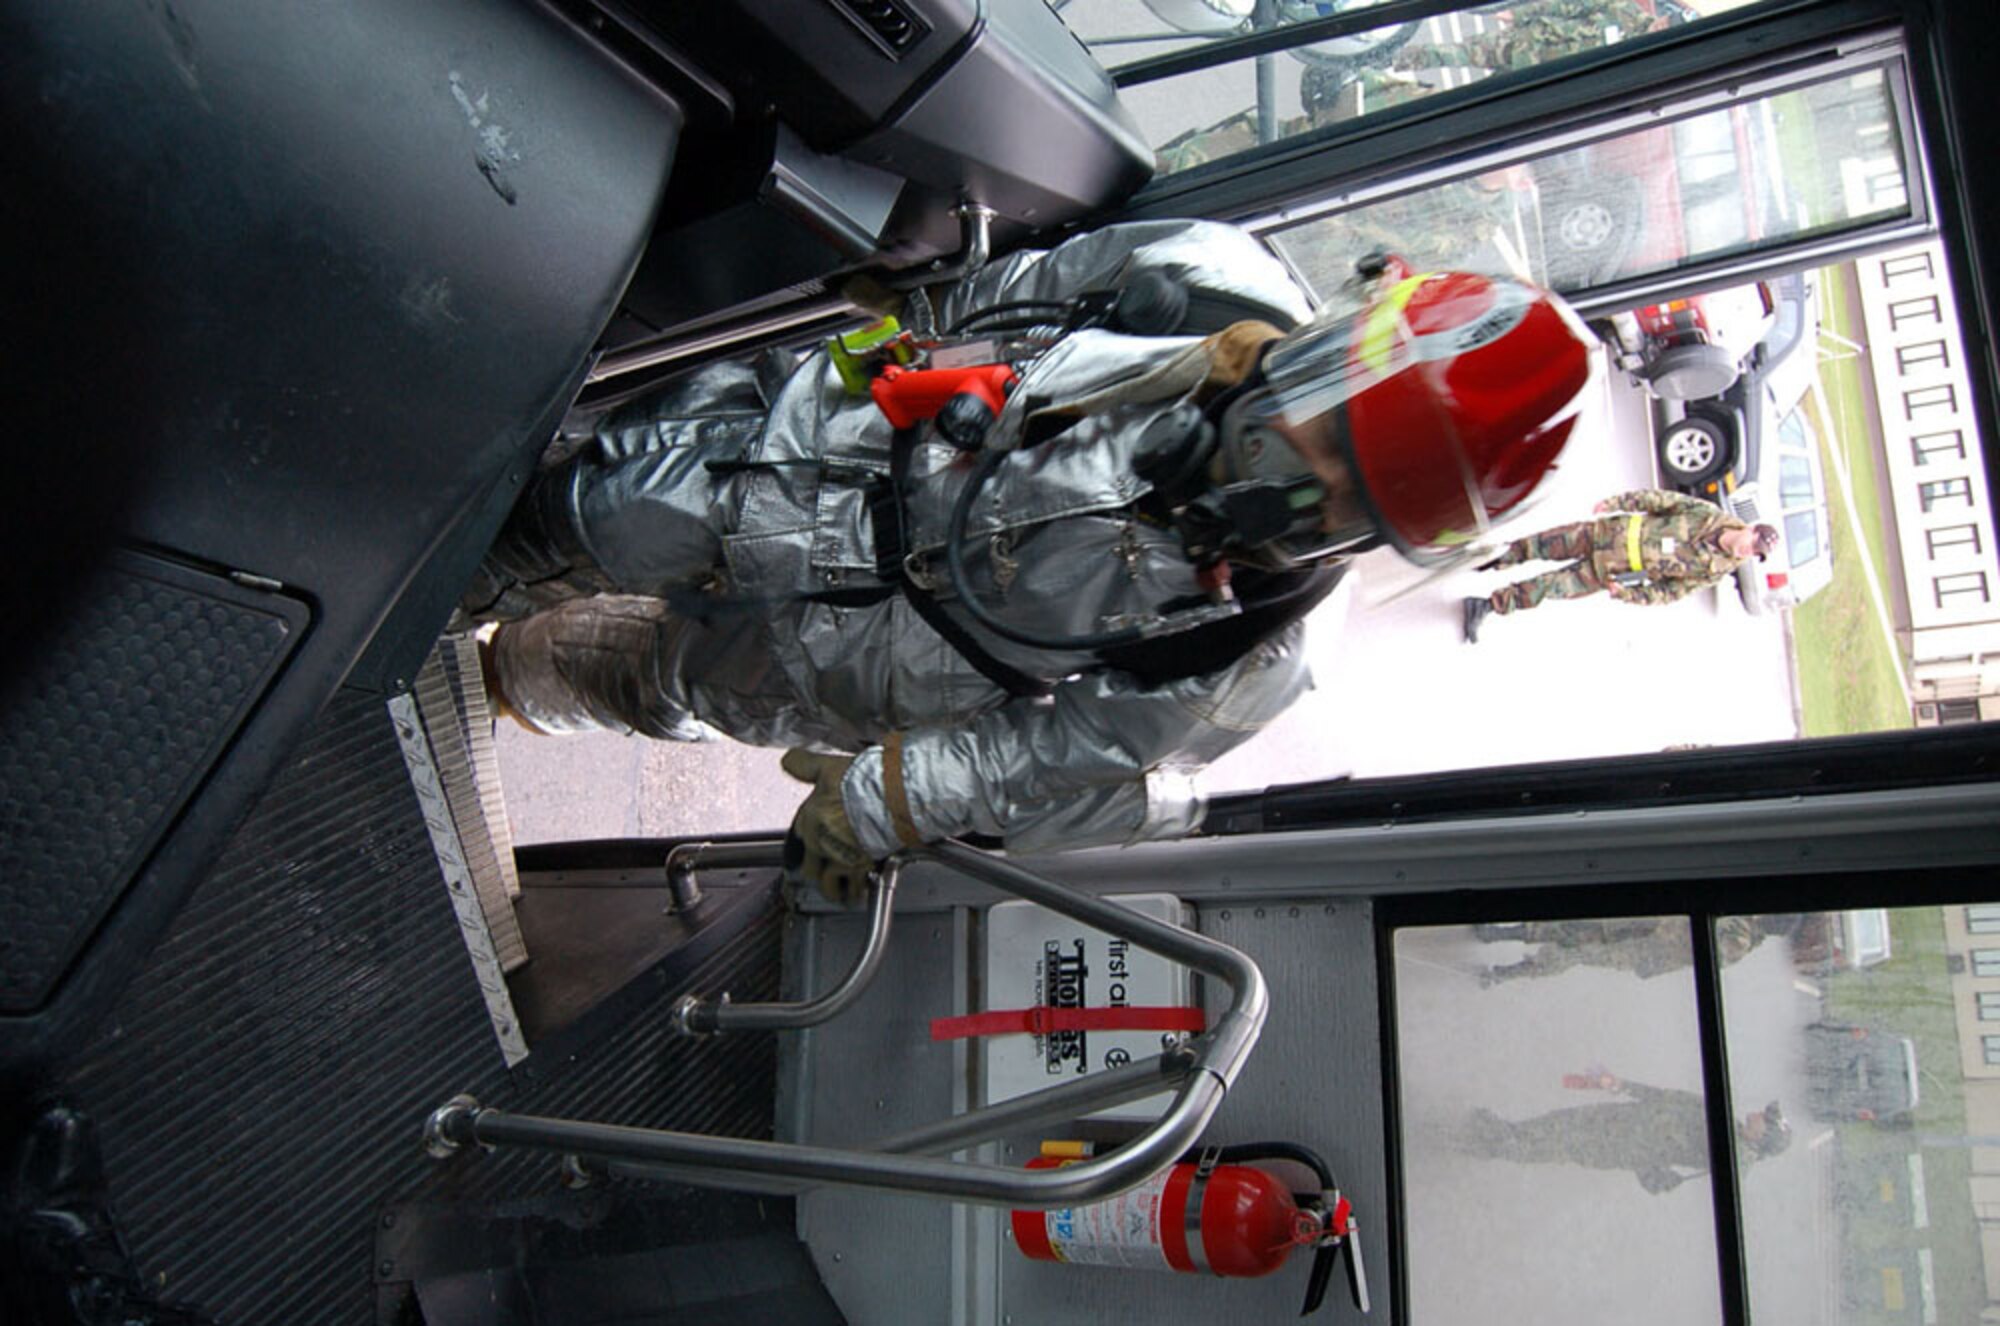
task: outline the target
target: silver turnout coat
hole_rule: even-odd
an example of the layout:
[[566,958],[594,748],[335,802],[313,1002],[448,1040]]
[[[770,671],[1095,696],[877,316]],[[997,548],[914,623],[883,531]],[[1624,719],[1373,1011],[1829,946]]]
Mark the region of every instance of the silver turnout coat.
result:
[[[1047,698],[1013,698],[984,678],[898,594],[853,607],[800,596],[880,584],[864,480],[888,472],[892,429],[870,400],[847,397],[823,351],[808,358],[766,404],[749,367],[729,365],[696,374],[599,426],[594,462],[575,469],[566,497],[577,535],[619,594],[576,601],[501,629],[494,646],[503,690],[522,715],[547,731],[600,727],[693,740],[717,730],[745,742],[855,751],[842,796],[862,844],[880,857],[897,846],[883,796],[880,741],[900,731],[910,816],[925,838],[984,831],[1018,851],[1168,838],[1193,829],[1203,809],[1193,772],[1262,729],[1309,685],[1296,623],[1219,672],[1149,688],[1087,655],[1024,647],[969,625],[991,655],[1054,686]],[[1145,424],[1186,396],[1199,338],[1073,332],[1024,367],[988,445],[1016,446],[1029,410],[1082,402],[1084,418],[1053,441],[1011,453],[983,488],[968,528],[967,559],[975,586],[1004,621],[1044,635],[1079,636],[1200,591],[1174,533],[1135,520],[1128,507],[1146,490],[1132,463]],[[1060,301],[1165,266],[1202,288],[1250,298],[1305,319],[1307,302],[1279,263],[1242,231],[1215,223],[1175,221],[1115,226],[992,264],[955,288],[939,309],[939,324],[1004,301]],[[971,466],[946,444],[918,447],[909,502],[913,572],[962,623],[938,555],[952,503]]]

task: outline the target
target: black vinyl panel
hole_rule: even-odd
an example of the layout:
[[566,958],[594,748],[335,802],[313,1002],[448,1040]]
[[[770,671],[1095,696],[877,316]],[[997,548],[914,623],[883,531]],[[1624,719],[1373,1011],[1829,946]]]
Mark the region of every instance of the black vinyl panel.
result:
[[208,768],[250,704],[257,698],[305,624],[305,605],[150,558],[127,557],[89,583],[78,608],[34,660],[4,706],[0,732],[0,1012],[28,1012],[40,1005]]
[[532,1154],[468,1154],[443,1165],[424,1156],[419,1135],[427,1112],[460,1091],[503,1109],[768,1137],[776,1065],[770,1037],[685,1041],[667,1032],[666,1007],[683,988],[732,988],[746,997],[775,997],[778,980],[777,916],[765,912],[682,980],[661,981],[649,1005],[596,1041],[505,1069],[386,712],[380,698],[343,691],[107,1020],[59,1085],[99,1123],[115,1209],[146,1283],[227,1323],[356,1323],[373,1320],[376,1223],[385,1206],[410,1199],[484,1201],[553,1187],[554,1158]]
[[[644,244],[677,142],[682,112],[537,3],[497,0],[129,4],[0,3],[0,114],[15,131],[0,150],[10,184],[0,208],[19,256],[2,277],[20,342],[12,450],[27,471],[0,488],[0,535],[13,573],[0,586],[0,678],[25,672],[63,621],[87,609],[84,577],[120,547],[141,547],[282,592],[311,607],[312,626],[144,859],[124,862],[120,897],[30,1016],[0,1008],[0,1068],[43,1067],[83,1042],[340,683],[397,689],[412,676],[569,400]],[[174,714],[185,699],[157,672],[131,700]]]

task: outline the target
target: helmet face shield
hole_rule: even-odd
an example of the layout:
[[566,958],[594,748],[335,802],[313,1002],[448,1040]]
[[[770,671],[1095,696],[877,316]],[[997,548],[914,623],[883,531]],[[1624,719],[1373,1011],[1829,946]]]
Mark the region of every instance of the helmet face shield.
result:
[[[1377,536],[1378,523],[1363,500],[1344,440],[1347,398],[1363,379],[1347,367],[1355,315],[1337,319],[1321,318],[1275,343],[1265,357],[1262,383],[1233,401],[1220,420],[1219,471],[1227,482],[1287,485],[1296,494],[1297,520],[1283,535],[1256,545],[1258,562],[1284,568],[1364,546]],[[1310,371],[1323,363],[1334,367],[1328,372]],[[1288,352],[1279,363],[1272,363],[1281,350]]]
[[[1395,281],[1363,308],[1328,312],[1274,344],[1263,359],[1263,383],[1232,404],[1221,421],[1224,472],[1234,479],[1282,469],[1313,477],[1322,486],[1317,556],[1380,536],[1418,562],[1450,557],[1523,501],[1546,475],[1573,428],[1578,398],[1590,374],[1590,338],[1574,315],[1548,293],[1515,281],[1460,273],[1431,273]],[[1282,440],[1290,454],[1271,457],[1273,439]]]

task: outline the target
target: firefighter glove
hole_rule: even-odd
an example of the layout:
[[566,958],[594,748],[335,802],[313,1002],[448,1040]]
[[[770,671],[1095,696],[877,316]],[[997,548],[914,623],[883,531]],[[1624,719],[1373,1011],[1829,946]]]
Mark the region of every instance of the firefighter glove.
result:
[[790,776],[813,787],[794,817],[785,846],[784,865],[790,879],[812,883],[828,900],[851,906],[860,899],[874,862],[861,846],[844,807],[840,785],[853,757],[819,753],[796,747],[783,754],[782,768]]

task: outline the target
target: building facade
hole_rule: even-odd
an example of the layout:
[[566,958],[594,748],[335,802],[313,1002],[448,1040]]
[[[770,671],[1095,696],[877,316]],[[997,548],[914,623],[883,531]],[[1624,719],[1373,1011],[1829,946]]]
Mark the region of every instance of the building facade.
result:
[[1996,549],[1994,519],[1955,306],[1940,244],[1930,241],[1861,260],[1855,264],[1887,464],[1886,471],[1908,604],[1908,620],[1898,623],[1909,651],[1911,694],[1919,726],[2000,718],[2000,549]]

